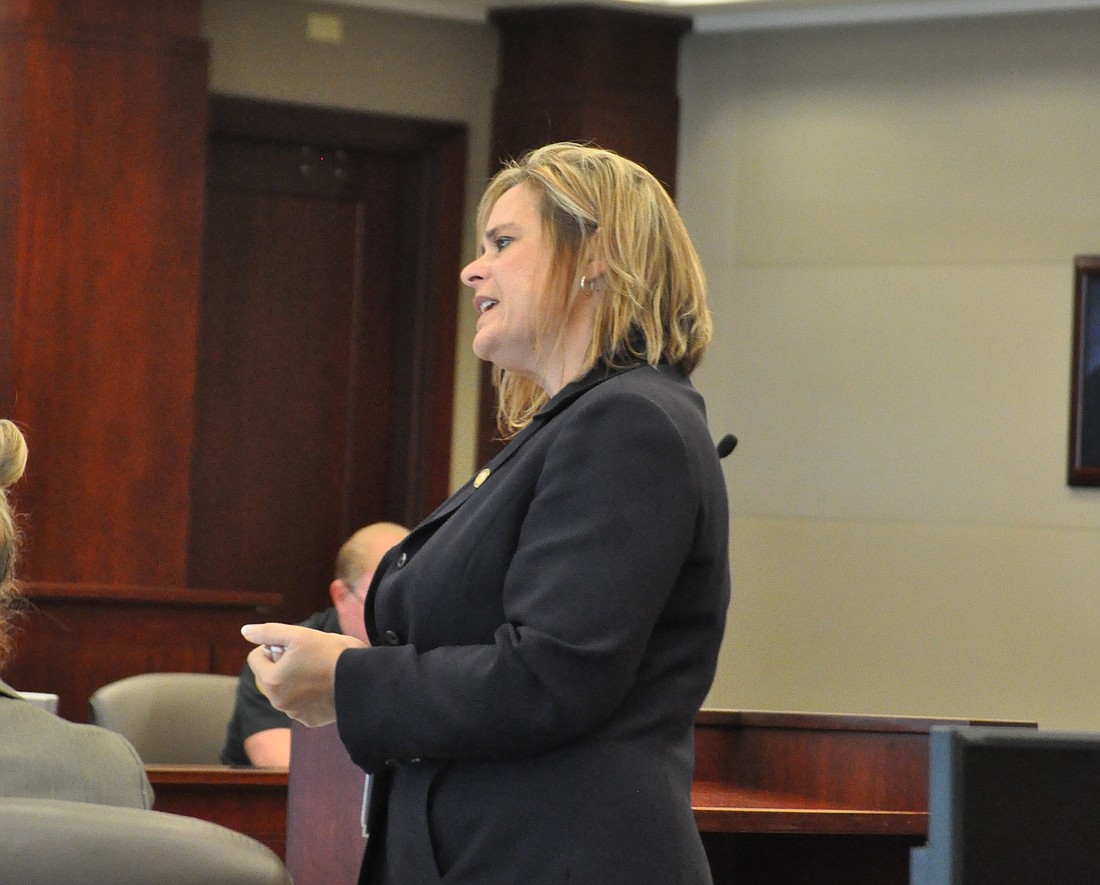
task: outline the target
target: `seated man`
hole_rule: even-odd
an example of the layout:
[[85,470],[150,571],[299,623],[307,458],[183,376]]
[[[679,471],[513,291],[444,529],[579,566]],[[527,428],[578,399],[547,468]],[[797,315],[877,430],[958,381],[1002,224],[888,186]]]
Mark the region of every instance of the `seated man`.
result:
[[[301,622],[301,626],[333,633],[344,633],[368,643],[363,619],[365,595],[377,566],[386,552],[404,538],[408,530],[398,524],[382,522],[363,527],[350,537],[340,549],[335,563],[335,576],[330,586],[333,607],[315,614]],[[290,759],[290,718],[275,709],[257,689],[254,674],[246,662],[238,682],[236,703],[227,731],[227,739],[220,756],[223,764],[265,767],[287,767]]]
[[[59,799],[147,809],[153,805],[153,794],[143,763],[130,743],[123,736],[96,726],[69,722],[31,703],[4,682],[0,684],[0,797]],[[18,522],[7,497],[7,488],[22,476],[27,458],[27,447],[21,432],[13,422],[0,419],[0,669],[5,664],[12,647],[12,616],[19,608],[15,571],[20,549]]]

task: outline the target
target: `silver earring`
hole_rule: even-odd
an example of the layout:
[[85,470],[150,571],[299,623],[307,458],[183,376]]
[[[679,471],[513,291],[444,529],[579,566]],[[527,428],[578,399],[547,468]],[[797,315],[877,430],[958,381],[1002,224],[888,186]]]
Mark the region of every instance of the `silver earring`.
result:
[[579,288],[583,290],[587,287],[587,280],[586,276],[581,276],[579,284]]

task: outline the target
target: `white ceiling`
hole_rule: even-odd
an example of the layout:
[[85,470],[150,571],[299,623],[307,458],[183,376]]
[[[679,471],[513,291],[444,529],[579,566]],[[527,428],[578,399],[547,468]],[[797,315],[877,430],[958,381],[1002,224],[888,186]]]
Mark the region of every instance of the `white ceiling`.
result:
[[357,6],[444,18],[484,22],[489,10],[558,5],[584,5],[622,9],[645,9],[651,12],[691,17],[696,31],[724,31],[844,23],[978,16],[1091,8],[1100,8],[1100,0],[723,0],[599,0],[595,2],[572,0],[319,0],[338,5]]

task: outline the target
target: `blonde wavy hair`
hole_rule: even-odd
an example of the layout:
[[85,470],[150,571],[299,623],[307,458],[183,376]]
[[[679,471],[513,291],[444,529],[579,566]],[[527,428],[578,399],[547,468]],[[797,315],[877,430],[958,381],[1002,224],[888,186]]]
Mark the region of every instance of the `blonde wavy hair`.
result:
[[16,611],[17,591],[15,571],[22,538],[17,519],[8,497],[8,488],[23,475],[27,460],[27,447],[23,435],[17,426],[7,419],[0,419],[0,668],[6,662],[11,650],[11,635],[12,615]]
[[[595,265],[602,269],[596,278],[585,282],[599,293],[592,338],[586,355],[585,372],[602,363],[610,367],[663,361],[693,372],[713,336],[705,276],[693,244],[672,199],[657,179],[643,167],[611,151],[574,143],[558,143],[539,148],[506,165],[489,183],[478,206],[478,230],[485,230],[490,211],[503,193],[521,184],[535,192],[544,231],[549,235],[552,252],[548,315],[541,318],[544,329],[561,328],[582,293],[582,269]],[[547,393],[529,378],[494,367],[500,433],[507,439],[526,426],[547,400]]]

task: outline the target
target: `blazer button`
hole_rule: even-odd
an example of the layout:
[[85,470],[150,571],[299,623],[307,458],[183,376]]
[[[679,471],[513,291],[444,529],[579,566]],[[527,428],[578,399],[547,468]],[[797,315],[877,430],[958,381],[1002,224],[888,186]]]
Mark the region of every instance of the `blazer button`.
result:
[[383,637],[388,646],[398,646],[402,644],[402,640],[398,633],[392,630],[387,630],[383,632]]
[[395,564],[395,568],[399,569],[403,568],[407,564],[408,558],[406,552],[402,551],[399,556]]

